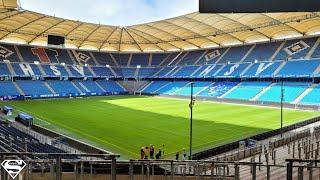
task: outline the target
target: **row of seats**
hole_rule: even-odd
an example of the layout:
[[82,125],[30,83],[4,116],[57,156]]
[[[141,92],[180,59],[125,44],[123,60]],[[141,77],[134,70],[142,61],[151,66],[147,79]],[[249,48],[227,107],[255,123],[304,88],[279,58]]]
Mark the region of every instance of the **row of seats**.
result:
[[[126,68],[110,67],[101,67],[92,66],[94,67],[82,66],[65,66],[57,64],[55,65],[41,65],[17,63],[7,64],[9,63],[0,63],[0,76],[11,76],[28,77],[32,76],[55,77],[112,77],[135,78],[202,78],[225,77],[316,77],[320,76],[320,59],[313,60],[301,60],[279,61],[268,62],[250,63],[231,64],[221,65],[188,66],[172,66],[148,68],[132,68],[124,67]],[[12,67],[14,72],[10,72],[10,67]]]
[[109,66],[135,67],[139,65],[143,67],[150,66],[164,66],[169,65],[173,66],[194,65],[216,64],[218,63],[225,64],[229,62],[232,63],[276,60],[297,59],[309,59],[320,58],[320,49],[318,41],[318,37],[313,37],[309,38],[299,39],[275,42],[269,42],[253,45],[238,46],[227,48],[218,48],[210,50],[187,51],[182,53],[117,53],[95,52],[58,49],[18,45],[0,44],[0,51],[2,52],[2,56],[0,56],[0,61],[4,60],[8,60],[12,62],[22,62],[33,63],[37,61],[44,63],[58,64],[65,63],[69,65],[83,65],[102,66],[111,65]]
[[44,144],[42,143],[37,139],[13,127],[5,123],[1,123],[0,126],[0,152],[6,152],[10,149],[10,152],[23,152],[44,153],[65,153],[64,151],[53,146],[48,144]]
[[52,80],[46,81],[21,80],[20,80],[14,82],[10,81],[0,81],[0,96],[12,96],[25,95],[30,96],[34,98],[45,97],[49,97],[54,94],[58,94],[61,96],[66,96],[72,94],[78,95],[84,93],[94,93],[98,94],[113,93],[122,93],[126,91],[121,85],[114,81],[100,80],[94,81],[90,80],[84,81],[79,80],[69,81]]
[[[306,82],[286,82],[282,83],[262,82],[220,82],[200,81],[196,81],[192,83],[194,88],[193,92],[195,96],[202,97],[207,97],[220,98],[242,100],[250,101],[271,102],[281,102],[281,92],[283,92],[283,102],[290,103],[294,103],[298,98],[300,99],[298,103],[303,104],[307,104],[320,105],[320,89],[318,85]],[[141,90],[145,93],[160,94],[172,95],[185,96],[190,96],[191,92],[191,81],[152,81]]]

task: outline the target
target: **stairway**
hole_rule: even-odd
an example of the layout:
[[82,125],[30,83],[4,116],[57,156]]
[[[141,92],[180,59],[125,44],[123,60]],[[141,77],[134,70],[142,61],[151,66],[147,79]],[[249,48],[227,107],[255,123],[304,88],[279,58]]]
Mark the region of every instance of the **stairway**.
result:
[[25,62],[25,61],[23,57],[20,52],[19,48],[15,45],[14,44],[14,48],[20,61],[21,62]]
[[100,66],[100,65],[96,59],[92,52],[89,52],[89,54],[93,60],[96,66]]
[[23,91],[16,82],[13,81],[13,83],[14,85],[21,95],[25,95],[25,93]]
[[106,91],[100,84],[95,81],[94,81],[97,86],[104,92],[106,92]]
[[317,84],[313,84],[309,87],[302,93],[292,102],[290,103],[293,104],[297,104],[309,93],[316,87],[319,86]]
[[132,56],[134,55],[130,54],[127,65],[127,67],[130,67],[131,62],[132,58]]
[[180,58],[179,57],[183,52],[182,50],[176,57],[171,60],[171,62],[167,65],[170,66],[176,59]]
[[152,82],[149,82],[144,86],[137,91],[143,92],[146,88],[147,89],[152,83],[153,85],[154,81],[150,81]]
[[238,84],[226,92],[226,93],[219,97],[217,98],[221,98],[221,99],[228,95],[230,93],[241,85],[243,83],[240,83]]
[[64,66],[63,66],[66,70],[70,78],[71,77],[73,76],[68,66],[66,65]]
[[52,87],[45,81],[44,80],[44,85],[49,89],[52,94],[56,94],[56,93]]
[[218,64],[221,60],[228,52],[230,49],[229,47],[228,49],[226,49],[224,53],[219,57],[215,63],[216,64]]
[[255,43],[248,51],[245,55],[240,61],[240,63],[243,63],[245,60],[250,54],[254,49],[256,47]]
[[91,66],[87,66],[91,74],[95,77],[96,77],[96,73],[92,70]]
[[286,42],[287,41],[283,41],[282,43],[271,57],[270,60],[271,61],[275,60],[275,59],[278,54],[283,48]]
[[320,38],[318,38],[314,45],[310,50],[306,56],[305,59],[311,59],[313,54],[319,45],[320,43]]
[[71,83],[77,90],[81,95],[83,93],[78,86],[77,87],[73,81],[71,81]]
[[86,86],[81,83],[83,82],[78,82],[79,85],[88,93],[92,92],[86,87]]
[[10,62],[5,62],[12,76],[16,76],[16,74]]
[[263,90],[256,95],[256,96],[249,100],[252,101],[256,101],[266,92],[274,85],[276,84],[272,83],[270,85],[262,89]]
[[272,75],[275,76],[278,74],[285,65],[287,62],[285,61],[283,61],[280,65],[274,72]]
[[251,63],[240,73],[240,77],[244,75],[253,65],[253,63]]
[[37,66],[39,69],[42,75],[42,76],[46,76],[46,74],[41,65],[42,64],[37,64]]

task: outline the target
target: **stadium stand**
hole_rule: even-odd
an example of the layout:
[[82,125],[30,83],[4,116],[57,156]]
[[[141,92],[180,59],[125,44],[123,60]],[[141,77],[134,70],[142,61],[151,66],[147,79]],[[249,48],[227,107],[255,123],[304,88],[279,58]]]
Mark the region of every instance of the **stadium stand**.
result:
[[[207,50],[186,51],[178,53],[174,52],[144,54],[93,52],[88,51],[59,49],[5,44],[1,44],[0,48],[3,53],[0,64],[0,77],[5,78],[15,77],[19,80],[15,83],[2,81],[3,87],[1,96],[10,95],[30,95],[35,98],[56,94],[61,96],[93,95],[101,95],[128,92],[115,81],[120,79],[146,80],[150,82],[140,91],[148,93],[187,96],[190,82],[195,82],[196,96],[209,97],[221,97],[227,99],[245,100],[249,101],[263,90],[265,90],[255,101],[279,102],[278,93],[279,83],[273,84],[266,90],[273,78],[293,78],[292,84],[286,83],[285,87],[286,91],[285,102],[290,103],[318,105],[316,88],[309,88],[318,85],[309,83],[305,80],[301,80],[307,83],[297,83],[293,81],[302,81],[298,78],[318,78],[320,74],[320,60],[316,59],[319,53],[318,37],[289,40],[243,46],[237,46]],[[265,82],[260,82],[257,78],[270,78]],[[239,79],[241,78],[253,78],[255,82]],[[231,83],[230,78],[239,78]],[[300,88],[291,88],[298,84]],[[35,79],[44,81],[33,81],[29,79]],[[90,77],[89,81],[82,80]],[[216,79],[223,79],[218,83]],[[33,88],[32,83],[38,88]],[[112,78],[106,82],[106,78]],[[312,94],[315,98],[309,98]],[[311,90],[305,92],[306,88]],[[16,89],[11,91],[5,89]],[[58,81],[63,79],[67,81]]]
[[254,97],[266,87],[271,84],[269,83],[271,82],[242,82],[232,91],[223,98],[232,99],[249,100],[253,98]]
[[6,152],[11,149],[11,152],[24,152],[43,153],[64,153],[64,151],[53,146],[48,144],[44,144],[42,143],[37,139],[5,123],[1,122],[0,125],[0,151],[2,152]]
[[[285,82],[283,86],[283,92],[284,90],[283,98],[284,102],[290,103],[292,102],[302,93],[311,85],[310,83],[296,82]],[[274,102],[280,102],[281,98],[281,83],[276,83],[272,85],[270,89],[260,96],[259,101]]]
[[[48,88],[44,83],[43,81],[38,81],[22,80],[18,80],[20,81],[16,81],[16,82],[21,89],[24,93],[25,95],[29,95],[33,97],[34,98],[39,97],[43,95],[48,95],[52,94]],[[37,88],[34,88],[35,87]]]
[[1,88],[0,89],[0,96],[6,96],[19,95],[22,94],[18,91],[13,82],[9,81],[0,81]]

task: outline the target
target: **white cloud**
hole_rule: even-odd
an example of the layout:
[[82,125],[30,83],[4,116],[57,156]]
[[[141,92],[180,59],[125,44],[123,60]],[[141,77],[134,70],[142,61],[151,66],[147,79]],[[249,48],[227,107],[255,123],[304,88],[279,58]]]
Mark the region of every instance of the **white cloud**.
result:
[[125,26],[169,18],[198,11],[198,0],[93,0],[45,0],[47,1],[39,0],[20,0],[22,8],[33,11],[65,18],[89,22],[113,25],[118,25]]

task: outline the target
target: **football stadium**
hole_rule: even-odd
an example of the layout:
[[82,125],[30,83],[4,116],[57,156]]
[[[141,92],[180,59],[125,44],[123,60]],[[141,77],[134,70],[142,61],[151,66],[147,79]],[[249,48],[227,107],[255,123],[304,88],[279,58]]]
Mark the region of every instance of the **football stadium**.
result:
[[68,19],[26,9],[16,0],[0,0],[0,170],[1,180],[16,179],[68,179],[152,180],[195,179],[246,179],[289,179],[320,179],[320,2],[310,0],[301,2],[287,0],[282,2],[257,0],[249,3],[245,0],[232,0],[228,2],[220,0],[199,0],[199,11],[173,17],[126,26],[112,25]]

